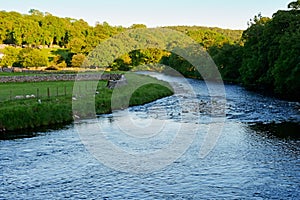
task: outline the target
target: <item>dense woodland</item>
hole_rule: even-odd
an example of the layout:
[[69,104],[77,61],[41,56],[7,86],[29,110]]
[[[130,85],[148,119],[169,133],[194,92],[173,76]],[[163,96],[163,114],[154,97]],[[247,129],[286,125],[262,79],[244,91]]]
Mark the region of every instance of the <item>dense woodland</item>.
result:
[[[166,27],[183,33],[190,37],[202,46],[211,56],[219,68],[223,80],[241,84],[250,89],[257,89],[289,99],[300,100],[300,0],[290,3],[285,11],[278,11],[270,18],[263,17],[259,14],[248,22],[249,27],[246,31],[194,26],[178,26]],[[81,19],[62,18],[33,9],[27,14],[22,14],[15,12],[0,11],[0,43],[11,45],[0,50],[4,55],[0,63],[2,67],[14,66],[27,68],[29,67],[46,66],[50,69],[57,69],[67,67],[80,67],[87,55],[100,43],[111,37],[127,30],[147,27],[142,24],[135,24],[128,28],[111,26],[107,23],[98,23],[94,26],[90,26],[87,22]],[[110,70],[137,70],[141,66],[146,67],[157,63],[170,66],[187,77],[201,78],[199,72],[188,62],[176,54],[160,49],[148,49],[137,49],[121,56],[109,65]]]

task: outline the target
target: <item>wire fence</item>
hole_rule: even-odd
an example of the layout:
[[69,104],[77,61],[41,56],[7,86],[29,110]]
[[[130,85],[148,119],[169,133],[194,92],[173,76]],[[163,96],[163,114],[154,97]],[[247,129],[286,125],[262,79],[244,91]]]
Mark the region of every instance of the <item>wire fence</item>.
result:
[[51,87],[43,88],[25,89],[11,89],[5,93],[4,94],[0,92],[1,96],[0,97],[0,102],[16,100],[21,99],[43,98],[51,98],[55,97],[66,96],[72,94],[70,90],[65,86],[63,87]]
[[[39,84],[29,84],[25,83],[0,85],[0,102],[11,101],[21,99],[34,99],[53,98],[65,96],[72,96],[73,92],[74,81],[70,83],[66,82],[64,83],[58,83],[53,85],[47,86]],[[93,92],[92,89],[92,83],[86,82],[77,87],[77,94],[89,92]]]

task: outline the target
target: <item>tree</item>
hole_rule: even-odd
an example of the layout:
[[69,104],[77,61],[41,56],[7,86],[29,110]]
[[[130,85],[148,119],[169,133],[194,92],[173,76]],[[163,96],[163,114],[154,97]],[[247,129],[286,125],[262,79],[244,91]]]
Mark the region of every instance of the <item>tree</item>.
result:
[[84,48],[85,43],[82,39],[78,38],[73,38],[68,44],[67,46],[73,54],[74,53],[82,53]]
[[273,14],[273,19],[262,21],[263,17],[256,18],[249,28],[244,32],[243,37],[244,41],[245,41],[242,66],[240,70],[242,81],[245,86],[251,86],[254,88],[261,88],[267,90],[283,97],[298,100],[300,99],[300,56],[300,40],[299,42],[300,34],[300,10],[294,9],[288,11],[279,11]]
[[243,52],[243,48],[244,47],[239,44],[229,44],[227,43],[220,47],[216,46],[210,47],[209,52],[217,66],[222,76],[223,80],[228,81],[238,82],[240,78],[240,74],[239,70],[242,64]]
[[19,48],[12,47],[8,46],[9,47],[5,47],[4,52],[3,50],[4,56],[1,60],[0,64],[2,65],[0,66],[7,67],[12,66],[16,63],[18,62],[18,55],[21,49]]
[[145,28],[147,28],[147,26],[143,24],[134,24],[129,27],[132,29]]
[[40,67],[47,66],[48,64],[48,58],[41,50],[29,48],[25,48],[20,51],[18,57],[19,57],[18,61],[19,60],[20,67],[28,68],[33,67]]
[[294,1],[288,4],[288,8],[290,9],[299,10],[300,8],[300,0],[296,0],[298,1]]
[[34,9],[30,9],[28,13],[30,13],[31,15],[40,16],[38,17],[43,17],[44,15],[41,11]]
[[52,61],[53,64],[58,65],[65,62],[67,66],[71,66],[71,62],[73,54],[74,53],[72,53],[67,49],[55,49],[57,50],[52,50],[52,54],[56,55],[55,56]]
[[60,55],[57,55],[53,57],[53,59],[50,64],[50,68],[51,67],[66,68],[67,66],[67,64],[64,58]]
[[274,84],[275,88],[275,92],[280,95],[290,98],[295,98],[300,100],[300,56],[299,58],[300,52],[300,27],[298,30],[292,33],[287,33],[281,38],[280,45],[280,56],[276,62],[272,72],[275,80]]
[[246,87],[251,88],[259,86],[269,87],[272,81],[268,80],[265,80],[266,75],[268,72],[270,67],[268,61],[268,50],[270,47],[270,43],[273,37],[269,38],[265,37],[264,31],[266,27],[270,21],[270,19],[257,15],[259,16],[255,16],[253,22],[251,22],[251,26],[244,32],[242,38],[244,42],[244,52],[242,64],[240,71],[242,82]]
[[[200,78],[200,74],[199,73],[193,65],[192,65],[186,60],[182,57],[176,54],[172,53],[169,55],[167,55],[163,56],[160,63],[164,65],[166,65],[174,69],[178,72],[187,77]],[[166,71],[167,73],[169,72],[167,71]]]
[[21,41],[22,39],[22,45],[35,46],[37,46],[43,44],[43,31],[40,27],[37,21],[31,20],[29,16],[25,16],[23,19],[21,28],[22,30]]
[[41,24],[42,24],[42,29],[46,31],[49,35],[49,39],[50,39],[47,44],[49,46],[55,45],[59,45],[62,46],[62,43],[63,45],[66,29],[66,27],[65,20],[61,18],[54,16],[49,13],[46,15],[45,15]]
[[117,59],[112,63],[111,68],[113,71],[128,71],[130,70],[132,66],[125,62],[122,58],[119,58]]

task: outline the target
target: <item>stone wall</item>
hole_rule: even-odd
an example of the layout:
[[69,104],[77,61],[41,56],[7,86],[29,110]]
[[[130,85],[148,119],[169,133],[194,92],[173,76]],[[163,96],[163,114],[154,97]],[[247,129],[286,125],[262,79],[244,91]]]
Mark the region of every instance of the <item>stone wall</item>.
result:
[[121,74],[98,74],[94,73],[96,74],[58,74],[38,75],[18,76],[0,76],[0,83],[15,82],[36,82],[55,81],[65,81],[84,80],[108,80],[115,81],[126,78],[125,77],[125,76]]
[[128,84],[127,80],[124,75],[120,75],[122,76],[118,79],[116,80],[108,80],[107,87],[111,89],[125,85],[126,85]]

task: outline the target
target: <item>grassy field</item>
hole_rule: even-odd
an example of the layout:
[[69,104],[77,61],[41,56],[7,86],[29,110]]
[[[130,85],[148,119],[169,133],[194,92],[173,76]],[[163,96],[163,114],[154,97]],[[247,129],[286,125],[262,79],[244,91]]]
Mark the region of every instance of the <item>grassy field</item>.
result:
[[[55,97],[71,95],[73,91],[73,87],[74,83],[73,81],[57,81],[55,82],[38,82],[16,83],[0,83],[0,102],[17,99],[15,98],[19,96],[33,95],[37,98],[49,98],[47,97],[53,98]],[[90,81],[86,81],[81,85],[85,88],[81,88],[84,90],[89,89],[91,83]],[[101,81],[99,86],[105,86],[106,82],[105,81]]]
[[[11,99],[0,102],[0,132],[11,131],[25,129],[64,123],[69,123],[73,121],[73,115],[77,114],[82,118],[95,117],[95,113],[87,113],[93,105],[97,114],[111,113],[113,109],[122,109],[130,106],[143,104],[174,94],[169,84],[151,77],[129,73],[125,75],[129,84],[111,90],[106,87],[106,81],[99,81],[97,88],[91,89],[94,82],[88,81],[81,82],[79,87],[74,88],[74,82],[70,81],[66,82],[49,82],[27,83],[6,83],[0,84],[0,96]],[[14,99],[16,95],[33,94],[37,97],[29,99]],[[91,99],[89,95],[93,95],[93,102],[85,101],[84,97]],[[73,113],[72,108],[78,104],[80,109]],[[48,97],[48,88],[50,88],[50,97]],[[38,87],[39,91],[39,98],[36,93]]]
[[[16,96],[20,96],[33,95],[39,98],[49,97],[47,96],[53,97],[62,96],[68,94],[72,94],[74,82],[72,81],[55,81],[53,82],[41,82],[19,83],[0,83],[0,102],[11,100],[14,100]],[[56,71],[52,72],[35,73],[15,72],[14,73],[8,72],[0,72],[0,76],[37,76],[41,75],[41,76],[57,74],[76,74],[76,72],[70,71]],[[85,81],[82,85],[82,90],[87,90],[90,86],[90,81]],[[100,82],[99,85],[105,87],[106,82]],[[109,72],[112,73],[124,73],[122,72]],[[88,74],[94,72],[84,72]],[[107,71],[103,73],[108,73]],[[49,94],[48,92],[49,89]]]
[[29,73],[17,72],[12,73],[10,72],[0,72],[0,76],[16,76],[31,75],[36,75],[34,74]]
[[[44,75],[42,76],[49,74],[72,74],[77,73],[77,71],[63,70],[55,70],[53,71],[43,71],[39,73],[25,72],[0,72],[0,77],[3,76],[35,76]],[[68,67],[67,69],[69,69]]]
[[73,86],[73,82],[69,81],[69,82],[65,81],[65,82],[60,81],[58,82],[42,82],[20,83],[0,83],[0,102],[11,100],[13,100],[17,97],[20,96],[33,95],[38,98],[43,98],[48,97],[48,87],[49,89],[50,97],[67,95],[72,93]]

